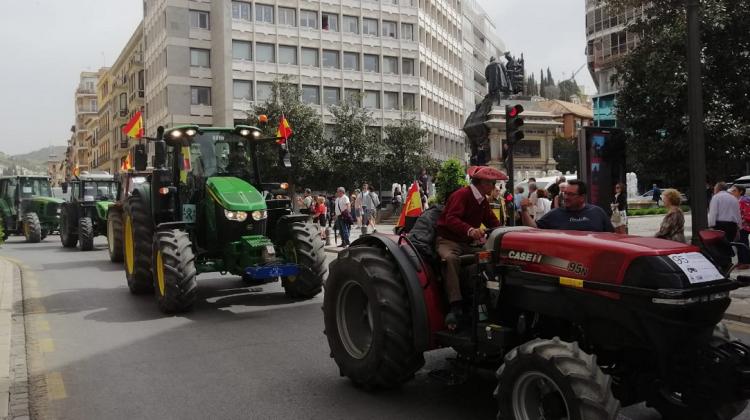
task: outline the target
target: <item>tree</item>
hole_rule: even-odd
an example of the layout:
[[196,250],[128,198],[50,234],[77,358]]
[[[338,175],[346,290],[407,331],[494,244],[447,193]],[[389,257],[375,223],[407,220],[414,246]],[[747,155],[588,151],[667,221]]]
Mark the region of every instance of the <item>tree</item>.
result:
[[578,153],[578,149],[576,140],[564,139],[566,138],[558,137],[553,140],[553,156],[557,163],[557,170],[564,172],[569,172],[574,173],[578,171],[578,164],[579,158]]
[[540,70],[540,80],[539,87],[540,85],[539,91],[539,95],[543,97],[545,96],[546,81],[544,77],[544,73],[543,70]]
[[280,156],[283,151],[275,144],[267,143],[259,145],[258,152],[262,180],[288,180],[294,185],[302,185],[312,188],[321,188],[319,173],[326,163],[320,158],[318,141],[322,136],[323,128],[320,116],[313,108],[301,101],[301,93],[298,85],[289,83],[289,78],[273,81],[271,97],[264,103],[256,105],[248,115],[248,123],[256,126],[259,115],[267,115],[269,123],[262,128],[265,136],[275,136],[282,114],[287,118],[293,131],[293,135],[287,142],[289,148],[292,167],[290,171],[280,163]]
[[568,79],[560,82],[557,86],[559,89],[559,100],[570,101],[573,96],[579,97],[581,93],[580,88],[577,83],[574,79]]
[[383,143],[383,152],[380,156],[382,160],[379,165],[383,178],[392,181],[403,183],[414,179],[414,175],[420,168],[433,166],[432,159],[429,153],[429,148],[426,139],[427,130],[421,128],[418,122],[412,119],[401,118],[398,123],[385,126],[385,137]]
[[442,164],[436,178],[435,185],[436,183],[437,201],[440,204],[444,204],[451,193],[460,188],[467,185],[466,180],[465,170],[462,164],[457,159],[449,159]]
[[553,78],[549,66],[547,69],[547,77],[546,79],[547,85],[555,85],[554,79]]
[[550,100],[559,99],[560,95],[560,89],[556,86],[554,84],[550,84],[545,87],[545,92],[542,96]]
[[[631,24],[629,31],[643,34],[636,49],[629,54],[618,69],[618,80],[622,86],[618,94],[617,118],[629,130],[628,157],[629,170],[635,171],[641,179],[661,179],[667,184],[678,186],[688,185],[687,161],[689,149],[688,139],[686,37],[686,22],[684,1],[665,0],[660,2],[653,2],[647,10],[648,18]],[[747,23],[750,18],[750,0],[703,0],[702,5],[701,27],[702,33],[702,76],[707,172],[718,179],[729,179],[743,171],[745,162],[750,158],[747,139],[750,135],[750,80],[750,54],[746,53],[750,40]]]

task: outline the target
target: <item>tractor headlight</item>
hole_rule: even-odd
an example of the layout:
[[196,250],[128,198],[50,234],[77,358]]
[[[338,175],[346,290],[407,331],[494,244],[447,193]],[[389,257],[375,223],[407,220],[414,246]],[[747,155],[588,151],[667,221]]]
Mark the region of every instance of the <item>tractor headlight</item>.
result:
[[234,211],[226,210],[225,208],[224,212],[225,216],[228,220],[241,222],[245,221],[247,217],[247,213],[243,211]]
[[263,211],[256,211],[252,212],[252,214],[253,220],[257,221],[268,218],[267,217],[267,213],[264,209]]
[[61,214],[61,209],[59,206],[56,210],[57,215],[58,214]]
[[95,201],[93,195],[84,195],[84,199],[83,200],[87,202],[90,201]]

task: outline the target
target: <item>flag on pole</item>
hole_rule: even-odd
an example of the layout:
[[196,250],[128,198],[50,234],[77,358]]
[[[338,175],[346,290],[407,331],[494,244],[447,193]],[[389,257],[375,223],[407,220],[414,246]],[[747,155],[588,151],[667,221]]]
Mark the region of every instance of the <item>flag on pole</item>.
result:
[[137,111],[126,125],[122,129],[123,133],[129,137],[138,139],[144,136],[144,132],[142,115],[140,111]]
[[293,133],[292,128],[283,113],[282,115],[279,126],[276,133],[277,141],[278,144],[285,144],[288,139]]
[[405,217],[419,217],[422,213],[422,201],[418,183],[415,181],[408,190],[407,197],[398,222],[397,227],[405,226]]
[[80,175],[80,170],[79,163],[76,163],[72,172],[73,172],[73,175],[77,177],[78,176]]
[[131,153],[129,153],[124,157],[122,159],[121,170],[123,171],[127,171],[131,169],[132,168],[131,157]]

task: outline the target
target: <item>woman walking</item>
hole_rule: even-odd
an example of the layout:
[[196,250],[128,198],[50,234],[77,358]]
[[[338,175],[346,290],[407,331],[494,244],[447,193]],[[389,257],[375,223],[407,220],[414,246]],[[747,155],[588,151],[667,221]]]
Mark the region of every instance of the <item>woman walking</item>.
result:
[[671,188],[662,190],[661,200],[668,211],[663,220],[660,229],[655,236],[659,238],[685,243],[684,228],[684,216],[682,211],[679,206],[681,201],[680,193],[676,190]]
[[313,215],[313,223],[319,225],[319,228],[321,239],[326,240],[326,219],[328,210],[325,204],[325,197],[321,196],[318,196],[315,201]]
[[400,217],[401,210],[403,205],[403,196],[400,187],[396,186],[393,193],[392,203],[394,208],[394,212],[393,213],[394,217]]
[[627,207],[626,186],[622,183],[615,184],[615,194],[612,201],[611,206],[612,213],[611,220],[616,233],[625,234],[627,233]]

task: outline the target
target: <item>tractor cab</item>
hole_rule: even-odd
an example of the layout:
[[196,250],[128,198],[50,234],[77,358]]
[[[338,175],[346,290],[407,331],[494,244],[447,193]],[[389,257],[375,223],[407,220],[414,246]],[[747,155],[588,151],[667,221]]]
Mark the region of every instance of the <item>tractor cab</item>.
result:
[[7,176],[0,178],[0,223],[3,227],[5,236],[14,233],[23,233],[29,242],[37,242],[58,229],[59,222],[60,206],[64,200],[53,197],[49,176]]
[[118,183],[110,173],[102,171],[92,172],[84,171],[63,185],[63,193],[69,193],[69,201],[63,205],[61,217],[61,242],[64,247],[73,247],[77,244],[81,250],[92,250],[94,236],[107,235],[107,216],[108,210],[116,198],[118,189]]

